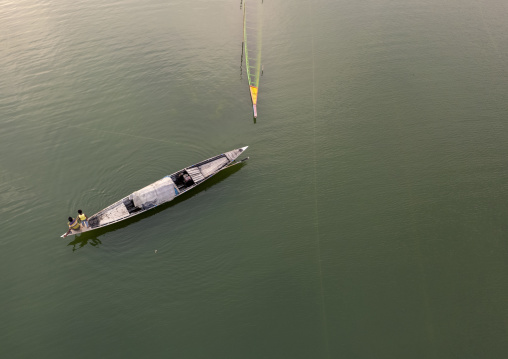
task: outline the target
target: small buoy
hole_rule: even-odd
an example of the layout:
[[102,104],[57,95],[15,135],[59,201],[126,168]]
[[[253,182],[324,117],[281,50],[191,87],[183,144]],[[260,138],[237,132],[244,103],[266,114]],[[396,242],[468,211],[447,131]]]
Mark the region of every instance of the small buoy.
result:
[[155,255],[157,252],[157,250],[155,250]]

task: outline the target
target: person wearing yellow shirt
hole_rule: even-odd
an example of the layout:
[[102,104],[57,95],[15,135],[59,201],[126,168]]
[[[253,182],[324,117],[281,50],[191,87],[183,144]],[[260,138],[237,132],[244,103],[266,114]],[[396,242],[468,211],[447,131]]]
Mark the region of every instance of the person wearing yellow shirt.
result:
[[88,219],[86,215],[81,211],[83,210],[78,210],[78,218],[80,223],[84,225],[88,228],[89,228]]
[[69,217],[68,220],[69,221],[68,224],[69,228],[67,232],[64,236],[65,238],[71,231],[72,230],[79,230],[81,227],[80,223],[78,218],[74,219],[71,217]]

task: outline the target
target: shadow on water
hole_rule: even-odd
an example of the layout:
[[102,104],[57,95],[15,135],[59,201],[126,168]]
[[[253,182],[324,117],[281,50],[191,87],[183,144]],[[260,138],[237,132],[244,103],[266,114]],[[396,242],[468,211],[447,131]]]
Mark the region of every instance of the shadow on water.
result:
[[103,243],[97,238],[96,237],[90,238],[92,236],[88,236],[88,238],[84,237],[84,235],[79,237],[77,236],[76,235],[75,239],[67,244],[69,246],[73,246],[72,250],[73,252],[81,248],[87,244],[89,244],[95,247]]
[[96,230],[91,232],[86,232],[75,236],[75,239],[67,244],[69,246],[73,246],[72,250],[75,251],[89,244],[96,247],[103,243],[97,238],[107,233],[122,229],[132,224],[140,221],[151,216],[153,216],[184,201],[193,197],[198,194],[223,181],[227,178],[240,170],[247,163],[243,162],[244,163],[239,163],[231,168],[220,172],[194,189],[188,192],[183,194],[172,201],[161,205],[151,210],[127,220],[108,226]]

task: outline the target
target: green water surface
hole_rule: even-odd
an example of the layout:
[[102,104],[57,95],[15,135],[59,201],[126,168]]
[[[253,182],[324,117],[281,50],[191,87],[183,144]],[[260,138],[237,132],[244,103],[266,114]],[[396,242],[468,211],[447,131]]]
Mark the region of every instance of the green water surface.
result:
[[[507,156],[508,152],[508,3],[500,0],[459,0],[263,1],[262,60],[257,122],[253,121],[246,71],[242,67],[243,2],[222,0],[68,1],[3,0],[0,11],[0,358],[348,358],[508,358]],[[211,156],[248,144],[249,161],[214,178],[193,193],[132,220],[95,232],[65,239],[59,237],[66,229],[66,218],[81,209],[88,215],[168,174]]]

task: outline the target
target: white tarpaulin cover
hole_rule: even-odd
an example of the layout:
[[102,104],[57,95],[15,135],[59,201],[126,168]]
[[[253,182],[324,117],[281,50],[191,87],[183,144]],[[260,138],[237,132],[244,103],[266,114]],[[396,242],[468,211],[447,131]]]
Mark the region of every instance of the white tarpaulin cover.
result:
[[155,206],[170,201],[175,197],[176,193],[175,186],[173,182],[170,177],[165,177],[158,181],[135,192],[131,195],[134,205],[139,208],[146,208]]

